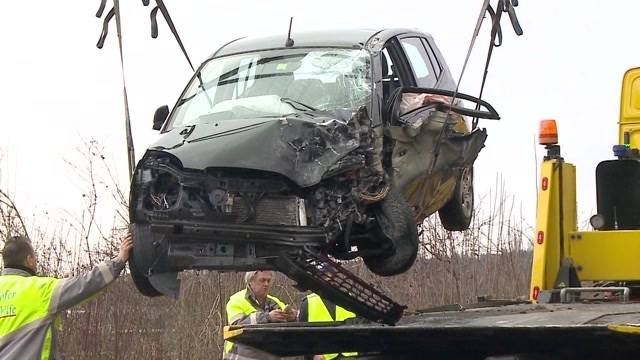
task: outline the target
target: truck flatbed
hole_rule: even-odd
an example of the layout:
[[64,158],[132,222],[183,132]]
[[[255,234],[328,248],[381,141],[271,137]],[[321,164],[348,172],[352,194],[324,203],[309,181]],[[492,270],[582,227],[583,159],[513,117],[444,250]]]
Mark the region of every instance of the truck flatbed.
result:
[[571,304],[524,304],[482,308],[462,308],[457,311],[440,311],[404,316],[395,327],[375,323],[357,324],[347,322],[270,324],[227,327],[224,336],[232,341],[255,347],[280,356],[290,356],[355,351],[361,354],[372,354],[374,358],[415,358],[482,359],[492,356],[517,355],[521,358],[560,358],[565,359],[598,357],[611,358],[634,358],[640,354],[640,329],[631,324],[640,324],[640,303],[575,303]]

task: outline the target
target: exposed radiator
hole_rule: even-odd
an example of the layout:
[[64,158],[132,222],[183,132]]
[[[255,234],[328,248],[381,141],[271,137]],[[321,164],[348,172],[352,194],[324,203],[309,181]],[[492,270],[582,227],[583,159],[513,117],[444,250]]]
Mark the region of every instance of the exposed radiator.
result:
[[[235,223],[252,223],[260,225],[300,225],[299,218],[298,197],[294,196],[289,196],[269,195],[256,200],[239,196],[235,196],[233,202],[231,215]],[[255,221],[250,217],[250,206],[255,206]]]

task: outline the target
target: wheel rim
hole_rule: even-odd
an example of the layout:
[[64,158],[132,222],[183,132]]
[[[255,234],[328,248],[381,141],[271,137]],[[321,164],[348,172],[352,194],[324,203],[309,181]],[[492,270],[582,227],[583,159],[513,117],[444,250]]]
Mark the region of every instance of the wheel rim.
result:
[[462,173],[460,179],[461,203],[462,209],[465,215],[468,216],[471,214],[473,207],[473,174],[471,168],[465,168]]

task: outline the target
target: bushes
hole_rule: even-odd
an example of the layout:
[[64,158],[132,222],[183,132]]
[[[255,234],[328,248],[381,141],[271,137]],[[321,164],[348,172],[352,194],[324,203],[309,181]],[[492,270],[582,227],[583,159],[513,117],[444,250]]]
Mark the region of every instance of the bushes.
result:
[[[182,275],[182,287],[179,301],[166,298],[147,298],[140,295],[134,287],[129,276],[124,276],[93,301],[68,311],[64,316],[60,336],[60,349],[64,359],[219,359],[222,349],[222,326],[224,315],[224,305],[230,295],[243,288],[242,274],[207,272],[187,272]],[[363,263],[355,261],[347,265],[351,270],[382,289],[398,302],[409,306],[410,311],[441,304],[460,303],[474,303],[478,295],[491,295],[503,298],[510,298],[527,293],[530,264],[530,252],[521,251],[497,255],[483,255],[479,257],[458,256],[439,259],[421,256],[407,273],[389,278],[381,278],[369,273]],[[277,274],[272,294],[297,308],[304,295],[293,288],[291,281],[281,274]],[[515,266],[517,272],[510,270]]]
[[[244,287],[241,273],[192,272],[181,273],[182,283],[180,298],[177,302],[166,298],[145,298],[136,291],[129,276],[124,276],[95,299],[64,314],[60,335],[60,351],[65,359],[194,359],[219,359],[222,349],[222,326],[224,322],[224,306],[229,296]],[[520,216],[514,213],[514,198],[505,195],[504,184],[497,184],[498,191],[476,203],[478,209],[469,230],[458,233],[445,231],[434,215],[421,225],[420,254],[413,267],[403,274],[388,278],[381,278],[370,273],[361,261],[352,261],[344,264],[355,273],[381,289],[398,302],[414,310],[443,304],[475,302],[477,297],[488,295],[500,298],[511,298],[527,294],[531,264],[531,229]],[[83,211],[75,216],[65,212],[63,219],[51,218],[42,219],[29,231],[38,255],[40,270],[43,274],[62,276],[78,274],[103,259],[113,256],[117,250],[120,236],[126,231],[126,193],[118,183],[97,142],[88,140],[80,152],[85,158],[86,170],[79,169],[87,189],[83,195]],[[0,234],[25,233],[27,229],[14,204],[6,193],[0,193]],[[291,281],[277,273],[272,293],[287,303],[297,306],[304,295],[295,290]],[[102,207],[116,208],[112,226],[101,224],[97,219],[108,220]],[[117,206],[104,205],[105,200],[115,202]],[[112,179],[106,182],[95,180],[101,178]]]

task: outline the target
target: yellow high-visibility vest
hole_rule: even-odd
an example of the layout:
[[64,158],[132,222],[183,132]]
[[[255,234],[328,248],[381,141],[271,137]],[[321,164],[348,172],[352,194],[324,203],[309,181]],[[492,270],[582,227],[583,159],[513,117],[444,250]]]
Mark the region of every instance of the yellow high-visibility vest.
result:
[[[49,316],[49,308],[54,288],[56,284],[59,280],[54,278],[32,276],[28,277],[17,275],[4,275],[0,277],[0,339],[11,333],[37,321]],[[52,329],[48,328],[44,341],[41,348],[41,359],[45,360],[50,358],[52,339]],[[59,318],[56,318],[56,324],[59,324]],[[40,344],[32,344],[36,347]]]
[[[228,324],[231,324],[241,317],[257,312],[257,310],[246,297],[247,293],[247,289],[244,289],[231,296],[226,306],[227,320]],[[282,301],[275,297],[267,294],[267,298],[275,302],[281,310],[284,310],[286,306]],[[233,347],[233,343],[229,341],[225,341],[224,348],[224,353],[229,353]]]
[[[308,318],[309,322],[338,321],[342,321],[356,316],[354,313],[336,305],[336,315],[334,320],[321,298],[316,294],[311,294],[307,296]],[[339,354],[325,354],[323,355],[326,360],[330,360],[336,358]],[[342,356],[349,357],[358,355],[358,352],[350,352],[346,353],[342,353]]]

